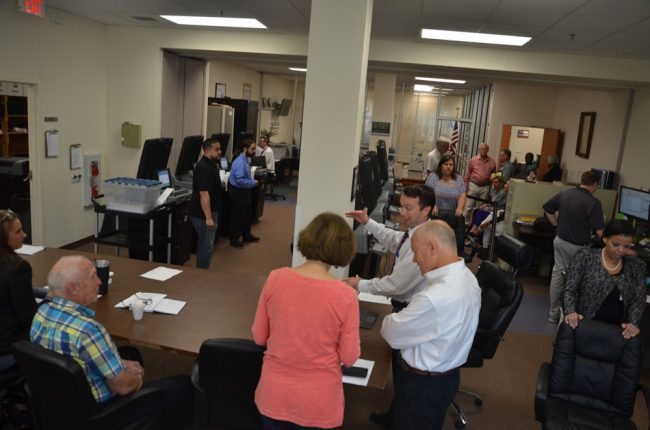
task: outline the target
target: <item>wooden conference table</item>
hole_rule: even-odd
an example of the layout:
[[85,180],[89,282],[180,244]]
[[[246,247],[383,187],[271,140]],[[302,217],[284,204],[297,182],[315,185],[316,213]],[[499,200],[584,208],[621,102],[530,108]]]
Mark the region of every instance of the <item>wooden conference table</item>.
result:
[[[119,257],[110,256],[110,269],[114,274],[112,283],[109,287],[108,294],[98,300],[94,307],[96,312],[95,319],[103,325],[115,340],[196,356],[203,341],[210,338],[237,338],[252,339],[251,329],[259,296],[266,276],[227,274],[189,267],[164,265],[178,268],[184,271],[164,282],[152,280],[138,276],[162,264]],[[379,313],[380,317],[372,330],[360,329],[361,339],[361,358],[375,361],[368,386],[377,389],[384,389],[390,365],[390,348],[380,335],[381,319],[392,311],[388,305],[364,302],[362,307]],[[134,321],[130,311],[113,307],[118,303],[137,292],[166,293],[168,298],[187,302],[179,315],[169,315],[146,313],[141,321]],[[65,255],[83,255],[93,260],[97,255],[60,249],[47,248],[37,254],[23,257],[31,264],[33,271],[33,287],[46,286],[48,272],[56,260]]]

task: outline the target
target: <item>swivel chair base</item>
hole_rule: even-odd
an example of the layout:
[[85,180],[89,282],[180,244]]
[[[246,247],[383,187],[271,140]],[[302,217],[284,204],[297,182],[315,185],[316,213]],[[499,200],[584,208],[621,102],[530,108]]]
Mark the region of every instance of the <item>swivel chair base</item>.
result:
[[[467,418],[461,407],[455,402],[457,401],[452,401],[452,405],[455,410],[457,417],[457,419],[454,424],[455,428],[460,429],[465,427],[468,422]],[[459,389],[457,393],[466,395],[470,396],[474,398],[474,405],[477,407],[482,407],[484,399],[477,393],[462,389]]]

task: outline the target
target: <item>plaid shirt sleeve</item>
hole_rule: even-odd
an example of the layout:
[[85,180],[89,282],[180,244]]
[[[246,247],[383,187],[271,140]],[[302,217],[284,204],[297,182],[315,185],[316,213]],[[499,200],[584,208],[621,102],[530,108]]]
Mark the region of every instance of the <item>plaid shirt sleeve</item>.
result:
[[101,325],[97,324],[92,326],[87,335],[82,337],[79,347],[79,354],[81,359],[87,364],[89,371],[95,374],[100,374],[107,380],[113,379],[123,371],[123,365],[116,347],[109,335]]

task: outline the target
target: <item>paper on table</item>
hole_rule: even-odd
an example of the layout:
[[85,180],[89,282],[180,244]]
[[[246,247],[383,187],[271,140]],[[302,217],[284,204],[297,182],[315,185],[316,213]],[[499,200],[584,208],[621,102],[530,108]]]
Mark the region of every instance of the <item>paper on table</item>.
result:
[[139,275],[145,278],[162,281],[165,281],[178,274],[182,272],[182,270],[168,268],[163,266],[161,266]]
[[37,246],[25,244],[23,244],[21,248],[18,248],[15,252],[19,254],[26,255],[33,255],[39,252],[44,250],[46,248],[43,246]]
[[384,296],[369,294],[371,293],[360,292],[358,296],[358,300],[361,301],[376,303],[385,304],[391,305],[391,300],[388,298]]
[[186,302],[177,300],[170,299],[164,298],[160,303],[154,310],[154,312],[174,315],[178,315],[182,309],[186,304]]
[[142,292],[138,292],[133,295],[123,300],[115,305],[116,308],[125,308],[129,307],[132,302],[136,300],[145,301],[150,301],[150,303],[145,306],[144,311],[147,312],[153,312],[166,296],[165,294],[151,293]]
[[374,366],[374,361],[359,358],[352,366],[367,368],[368,370],[367,376],[364,378],[349,376],[343,376],[342,379],[343,383],[351,384],[354,385],[367,386]]

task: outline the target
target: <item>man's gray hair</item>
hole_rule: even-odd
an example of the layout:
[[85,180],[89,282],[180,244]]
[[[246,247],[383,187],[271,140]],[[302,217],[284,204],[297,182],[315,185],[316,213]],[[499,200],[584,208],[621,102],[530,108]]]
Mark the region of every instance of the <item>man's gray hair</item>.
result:
[[82,272],[82,262],[88,262],[92,264],[86,257],[77,255],[73,256],[66,256],[59,259],[53,266],[48,275],[47,280],[50,291],[63,290],[67,284],[80,282],[86,274]]
[[422,233],[434,236],[439,245],[452,249],[456,252],[456,240],[454,231],[448,224],[440,220],[430,220],[418,227],[418,231],[422,230]]
[[447,146],[448,148],[451,143],[451,139],[445,136],[439,136],[436,140],[435,144],[437,148],[440,145]]

